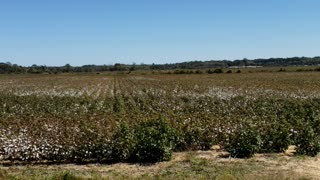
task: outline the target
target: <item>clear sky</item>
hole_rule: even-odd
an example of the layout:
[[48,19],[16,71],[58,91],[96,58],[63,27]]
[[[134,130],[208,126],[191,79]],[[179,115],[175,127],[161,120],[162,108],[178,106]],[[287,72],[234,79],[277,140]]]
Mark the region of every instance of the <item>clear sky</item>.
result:
[[69,62],[72,66],[90,64],[138,63],[169,63],[196,60],[229,59],[282,57],[301,56],[320,56],[320,0],[314,0],[0,0],[0,62],[9,62],[24,65],[63,65]]

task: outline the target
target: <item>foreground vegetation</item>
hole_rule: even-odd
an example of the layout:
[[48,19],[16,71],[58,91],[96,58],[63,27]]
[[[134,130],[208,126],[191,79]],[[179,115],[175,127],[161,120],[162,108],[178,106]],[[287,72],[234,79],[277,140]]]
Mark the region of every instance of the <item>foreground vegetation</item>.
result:
[[76,74],[54,75],[4,75],[0,77],[0,160],[13,162],[76,162],[80,163],[95,162],[156,162],[170,159],[173,151],[202,150],[210,149],[214,145],[219,145],[234,157],[250,157],[257,153],[273,153],[282,152],[290,145],[297,145],[297,153],[315,156],[320,150],[320,90],[320,77],[318,72],[289,72],[263,73],[258,73],[173,75],[132,75],[120,74],[104,75],[90,74],[84,75]]
[[240,179],[257,179],[268,180],[274,179],[278,180],[287,179],[317,179],[319,176],[320,168],[318,158],[300,157],[289,157],[278,154],[271,154],[267,155],[259,154],[252,158],[244,160],[245,159],[222,158],[216,157],[220,152],[208,151],[196,151],[198,152],[175,153],[172,161],[153,164],[128,164],[124,163],[110,164],[88,164],[82,165],[68,164],[20,166],[16,166],[0,167],[0,179],[54,179],[52,180],[61,179],[217,179],[221,180]]

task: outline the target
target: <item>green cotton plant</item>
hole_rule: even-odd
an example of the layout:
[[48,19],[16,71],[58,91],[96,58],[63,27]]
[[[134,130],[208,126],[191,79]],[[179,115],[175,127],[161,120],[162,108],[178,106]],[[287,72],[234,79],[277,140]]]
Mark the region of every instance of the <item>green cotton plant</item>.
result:
[[261,139],[261,144],[260,151],[258,152],[269,153],[275,153],[284,152],[292,142],[290,135],[289,127],[288,125],[284,123],[279,121],[276,121],[271,124],[260,129]]
[[227,152],[229,152],[231,157],[238,158],[247,158],[251,157],[257,152],[258,152],[260,145],[260,137],[256,130],[252,127],[248,126],[249,127],[244,127],[233,133],[228,136],[227,137],[224,147]]
[[309,125],[305,125],[305,127],[299,132],[297,137],[296,138],[297,154],[301,155],[316,156],[320,151],[320,139],[319,132],[317,132]]
[[300,117],[296,114],[301,114],[301,118],[296,118],[294,122],[295,122],[293,129],[296,132],[293,138],[294,142],[294,143],[297,147],[297,154],[301,155],[316,156],[320,151],[320,130],[319,132],[320,126],[320,116],[319,111],[315,108],[316,104],[313,104],[309,102],[304,104],[299,105],[299,108],[296,108],[295,115],[298,117]]
[[135,132],[136,143],[135,150],[133,156],[133,161],[142,162],[153,162],[166,161],[172,159],[172,151],[175,147],[177,138],[175,130],[173,129],[168,121],[161,117],[161,118],[148,120],[139,124]]
[[112,137],[112,141],[111,156],[112,160],[116,162],[120,162],[127,161],[132,155],[134,149],[136,145],[135,134],[133,133],[133,129],[130,129],[129,125],[125,122],[123,122],[121,121],[117,127],[115,132]]
[[205,125],[198,123],[194,124],[192,124],[188,125],[182,129],[178,131],[180,139],[180,140],[177,145],[176,150],[180,151],[187,150],[206,150],[210,149],[213,144],[214,146],[214,141],[213,134],[210,130],[210,128],[202,127]]
[[116,97],[115,95],[113,110],[115,111],[113,112],[119,113],[123,113],[124,109],[124,103],[122,97],[117,95]]

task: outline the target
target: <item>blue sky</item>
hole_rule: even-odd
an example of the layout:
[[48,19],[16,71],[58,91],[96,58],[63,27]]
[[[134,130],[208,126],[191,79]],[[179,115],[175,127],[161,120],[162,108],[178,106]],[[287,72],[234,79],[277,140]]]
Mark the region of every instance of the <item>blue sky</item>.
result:
[[34,0],[0,0],[0,62],[10,62],[23,65],[63,65],[69,62],[71,65],[129,63],[169,63],[196,60],[258,58],[302,56],[320,56],[320,0],[156,0]]

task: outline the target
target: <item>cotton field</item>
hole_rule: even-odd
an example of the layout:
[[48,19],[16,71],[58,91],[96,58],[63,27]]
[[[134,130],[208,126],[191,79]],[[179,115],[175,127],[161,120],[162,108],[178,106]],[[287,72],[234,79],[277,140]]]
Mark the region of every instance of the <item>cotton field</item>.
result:
[[[320,76],[318,72],[302,72],[268,73],[257,72],[253,73],[229,74],[204,74],[182,75],[158,74],[107,74],[23,75],[0,75],[0,160],[19,161],[92,161],[113,160],[115,146],[121,146],[115,139],[115,133],[121,123],[128,123],[129,129],[133,129],[140,123],[160,116],[166,119],[175,130],[177,138],[173,150],[178,151],[196,149],[208,149],[213,145],[220,145],[227,150],[242,135],[248,139],[257,139],[257,152],[281,152],[289,144],[297,145],[301,154],[313,154],[318,152],[320,145],[318,134],[320,130]],[[249,143],[242,146],[250,146]]]

